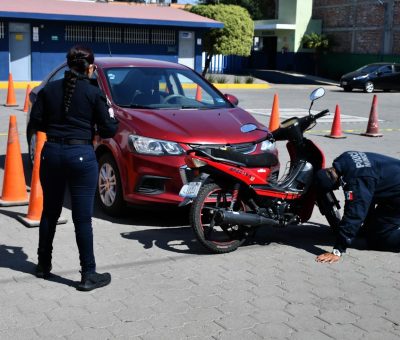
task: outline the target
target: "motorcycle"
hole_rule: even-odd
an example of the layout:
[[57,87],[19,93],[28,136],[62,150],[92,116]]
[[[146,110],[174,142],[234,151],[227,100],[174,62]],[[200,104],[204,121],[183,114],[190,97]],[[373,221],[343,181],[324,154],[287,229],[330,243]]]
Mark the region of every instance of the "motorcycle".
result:
[[[190,210],[190,223],[200,243],[213,253],[227,253],[235,250],[250,238],[258,227],[265,226],[283,227],[300,224],[310,220],[315,203],[332,228],[337,228],[340,218],[340,205],[333,192],[320,193],[314,183],[314,176],[317,171],[325,167],[325,156],[315,143],[304,137],[304,132],[314,127],[318,119],[328,114],[330,110],[325,110],[313,115],[310,110],[315,100],[321,98],[325,93],[324,88],[318,88],[310,94],[311,103],[308,116],[290,118],[282,122],[279,128],[271,132],[267,132],[266,136],[253,143],[260,143],[265,140],[276,141],[287,141],[286,145],[290,158],[290,165],[286,175],[279,179],[272,175],[272,170],[279,162],[277,156],[270,152],[254,155],[247,155],[228,150],[199,148],[188,150],[184,163],[195,173],[195,179],[181,187],[180,194],[184,199],[180,205],[184,206],[192,203]],[[246,124],[241,127],[243,134],[257,130],[265,131],[253,124]]]

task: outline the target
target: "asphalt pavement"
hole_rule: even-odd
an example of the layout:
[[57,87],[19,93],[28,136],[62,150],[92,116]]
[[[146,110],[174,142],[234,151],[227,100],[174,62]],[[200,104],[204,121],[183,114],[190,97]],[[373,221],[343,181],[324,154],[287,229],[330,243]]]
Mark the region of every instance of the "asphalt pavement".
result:
[[[112,282],[109,286],[90,292],[76,291],[75,286],[80,277],[78,255],[68,199],[62,212],[69,222],[57,227],[54,246],[53,275],[50,280],[37,279],[34,275],[38,234],[38,228],[26,228],[15,217],[27,213],[27,206],[0,208],[0,339],[230,339],[372,339],[400,339],[400,271],[399,254],[366,250],[361,239],[335,264],[316,264],[315,257],[323,252],[331,250],[334,239],[324,218],[315,210],[310,221],[301,226],[282,229],[261,228],[249,244],[230,254],[210,255],[197,242],[188,224],[187,211],[178,209],[158,210],[144,210],[130,209],[126,215],[119,218],[108,217],[96,208],[93,220],[95,254],[99,272],[108,271],[112,274]],[[400,102],[400,93],[379,93],[380,102],[385,109],[385,116],[379,121],[384,137],[372,138],[361,136],[359,132],[366,128],[372,95],[357,93],[341,93],[333,86],[328,86],[325,101],[321,100],[315,109],[330,107],[333,112],[337,98],[343,98],[344,114],[353,117],[343,123],[346,139],[332,139],[324,136],[330,131],[332,119],[321,123],[307,134],[324,149],[328,163],[342,151],[352,149],[382,152],[399,158],[399,121],[396,116]],[[274,84],[267,90],[233,90],[245,108],[255,110],[256,117],[265,123],[269,117],[273,94],[280,93],[281,116],[302,109],[305,113],[309,103],[306,97],[313,86]],[[25,114],[22,110],[25,92],[17,89],[17,100],[20,106],[15,108],[0,106],[0,179],[2,184],[9,115],[16,114],[28,189],[30,178],[25,137]],[[0,90],[0,105],[5,102],[6,90]],[[284,160],[284,145],[280,145],[280,153]]]

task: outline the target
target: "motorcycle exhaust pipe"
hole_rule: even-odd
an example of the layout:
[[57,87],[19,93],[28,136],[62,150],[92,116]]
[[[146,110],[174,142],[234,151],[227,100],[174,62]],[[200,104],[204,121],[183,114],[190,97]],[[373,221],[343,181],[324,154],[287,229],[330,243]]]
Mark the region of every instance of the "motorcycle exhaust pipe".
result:
[[278,226],[279,222],[275,220],[256,214],[243,212],[223,210],[219,210],[216,214],[215,221],[220,224],[226,224],[237,225],[235,224],[243,225],[258,226],[265,225]]

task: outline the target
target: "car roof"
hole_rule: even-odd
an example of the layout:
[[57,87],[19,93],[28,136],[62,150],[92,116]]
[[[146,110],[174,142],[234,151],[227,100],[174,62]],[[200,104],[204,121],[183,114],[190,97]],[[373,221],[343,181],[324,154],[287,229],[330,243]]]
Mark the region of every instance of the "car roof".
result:
[[138,58],[120,57],[95,57],[95,64],[103,68],[116,67],[149,67],[170,68],[185,69],[188,67],[176,63],[158,60]]
[[366,65],[369,66],[377,66],[392,65],[400,65],[399,63],[393,62],[376,62],[378,63],[373,63]]

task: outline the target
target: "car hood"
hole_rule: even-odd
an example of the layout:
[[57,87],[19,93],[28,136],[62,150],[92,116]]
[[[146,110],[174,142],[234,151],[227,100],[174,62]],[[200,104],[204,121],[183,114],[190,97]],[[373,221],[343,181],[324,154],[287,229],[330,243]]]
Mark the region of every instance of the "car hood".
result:
[[121,118],[125,121],[127,129],[136,134],[148,137],[184,143],[201,144],[217,144],[240,143],[253,141],[265,136],[265,132],[259,131],[244,133],[240,131],[240,127],[247,123],[252,123],[262,127],[250,114],[239,108],[224,109],[202,110],[143,110],[123,109]]
[[342,79],[353,79],[355,77],[366,75],[370,74],[367,72],[353,71],[355,72],[351,72],[346,74],[342,76]]

